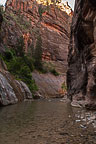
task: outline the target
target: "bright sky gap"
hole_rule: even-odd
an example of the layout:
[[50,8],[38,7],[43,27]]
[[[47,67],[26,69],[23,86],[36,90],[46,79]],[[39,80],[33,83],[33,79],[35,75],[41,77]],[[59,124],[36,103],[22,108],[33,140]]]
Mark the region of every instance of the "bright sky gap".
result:
[[[75,0],[67,0],[70,6],[72,7],[73,10],[74,8],[74,6]],[[5,5],[6,1],[7,0],[0,0],[0,5]],[[66,1],[66,0],[62,0],[65,1]]]

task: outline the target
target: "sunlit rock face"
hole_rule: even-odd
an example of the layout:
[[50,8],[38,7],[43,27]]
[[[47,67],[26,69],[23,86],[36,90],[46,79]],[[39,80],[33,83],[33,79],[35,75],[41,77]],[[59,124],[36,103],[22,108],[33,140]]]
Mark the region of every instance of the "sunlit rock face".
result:
[[46,6],[50,5],[54,5],[60,9],[60,10],[65,12],[69,15],[71,15],[69,16],[73,15],[73,13],[72,9],[69,5],[68,2],[65,1],[65,2],[62,0],[36,0],[38,4],[46,5]]
[[2,29],[5,29],[2,38],[3,36],[3,41],[8,45],[6,46],[12,47],[16,44],[17,38],[18,38],[23,35],[25,44],[25,51],[26,53],[30,51],[30,47],[31,43],[33,43],[35,48],[36,44],[37,37],[40,33],[41,34],[42,40],[42,44],[43,52],[42,57],[43,61],[50,61],[59,62],[59,66],[56,62],[58,68],[60,65],[60,71],[62,68],[62,72],[64,72],[66,71],[67,63],[67,59],[68,49],[70,34],[70,25],[72,17],[72,15],[70,16],[65,12],[60,9],[56,6],[52,5],[52,4],[47,6],[43,4],[38,4],[36,0],[20,0],[22,1],[16,0],[7,0],[6,7],[6,17],[7,21],[11,24],[4,24],[3,26],[4,28]]
[[68,96],[72,101],[77,100],[77,101],[84,100],[85,102],[85,106],[88,108],[92,109],[96,109],[96,0],[76,0],[75,4],[75,8],[72,25],[71,30],[71,34],[69,50],[68,61],[67,81],[68,89]]

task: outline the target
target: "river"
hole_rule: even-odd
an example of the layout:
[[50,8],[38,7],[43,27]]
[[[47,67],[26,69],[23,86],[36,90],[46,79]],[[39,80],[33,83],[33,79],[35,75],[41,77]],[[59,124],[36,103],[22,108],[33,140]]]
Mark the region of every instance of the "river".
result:
[[0,144],[96,144],[96,111],[87,111],[83,109],[79,108],[75,108],[71,107],[69,103],[67,103],[60,99],[56,99],[58,100],[46,100],[30,101],[26,101],[18,104],[0,108]]

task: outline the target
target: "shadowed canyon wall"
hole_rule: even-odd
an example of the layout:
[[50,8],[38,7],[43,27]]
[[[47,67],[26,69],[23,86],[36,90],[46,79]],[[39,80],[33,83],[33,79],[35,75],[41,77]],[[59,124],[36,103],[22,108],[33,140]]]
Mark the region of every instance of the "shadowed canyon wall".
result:
[[75,4],[75,8],[72,25],[71,28],[71,34],[69,50],[68,59],[68,63],[67,80],[68,92],[68,96],[72,101],[76,100],[77,101],[84,100],[84,105],[88,108],[92,109],[96,109],[96,0],[76,0]]

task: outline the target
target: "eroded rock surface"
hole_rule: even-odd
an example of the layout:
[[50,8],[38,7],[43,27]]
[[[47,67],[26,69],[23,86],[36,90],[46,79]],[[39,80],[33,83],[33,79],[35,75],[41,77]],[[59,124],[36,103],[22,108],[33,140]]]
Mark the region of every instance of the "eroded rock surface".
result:
[[62,90],[62,85],[65,80],[65,76],[64,75],[60,76],[55,76],[49,73],[47,74],[41,74],[37,72],[36,72],[32,73],[33,80],[34,78],[35,80],[35,81],[38,87],[39,87],[39,92],[38,90],[39,94],[40,94],[45,98],[59,98],[64,97],[65,92]]
[[75,8],[72,25],[70,44],[69,48],[68,63],[67,81],[68,89],[68,96],[72,101],[76,100],[77,101],[84,100],[85,104],[86,107],[92,109],[96,109],[96,0],[84,0],[86,1],[80,0],[76,0],[75,4]]
[[[51,69],[55,68],[54,69],[61,74],[63,73],[63,75],[59,77],[58,78],[49,74],[43,75],[36,74],[33,78],[36,80],[36,83],[41,91],[41,96],[48,97],[58,97],[61,95],[62,91],[61,86],[62,88],[62,84],[65,80],[65,77],[67,69],[67,59],[68,49],[70,34],[70,26],[72,18],[72,14],[73,14],[72,10],[68,5],[68,3],[64,4],[62,3],[63,8],[62,10],[57,6],[53,4],[47,5],[39,4],[34,0],[25,0],[27,1],[21,0],[22,1],[16,0],[7,0],[3,23],[2,27],[2,31],[0,34],[1,40],[0,52],[5,50],[5,47],[9,48],[16,49],[16,45],[18,40],[21,36],[23,36],[25,45],[25,52],[30,54],[32,53],[31,44],[33,44],[35,49],[38,36],[39,35],[41,35],[42,41],[42,50],[43,48],[42,59],[44,63],[45,64],[50,63],[52,67],[51,68]],[[21,84],[17,82],[16,82],[19,88],[20,87],[21,89]],[[44,86],[43,84],[43,80],[45,84]]]
[[32,99],[32,94],[26,84],[21,81],[19,81],[15,80],[15,79],[7,70],[6,66],[2,60],[0,58],[0,105],[5,105],[14,104],[18,102],[23,101],[25,99]]
[[26,53],[31,51],[30,46],[33,42],[34,48],[36,45],[37,37],[40,33],[41,34],[42,40],[42,44],[43,52],[42,57],[43,61],[55,61],[59,63],[59,67],[61,68],[63,72],[66,72],[67,62],[68,47],[69,43],[70,31],[70,25],[72,17],[72,14],[68,15],[66,12],[62,11],[56,6],[52,5],[48,6],[40,4],[37,4],[36,0],[25,0],[27,1],[20,0],[22,1],[16,0],[7,0],[6,7],[5,18],[6,20],[2,26],[2,30],[3,28],[4,30],[2,34],[3,43],[4,43],[9,47],[10,47],[14,48],[14,46],[16,43],[18,38],[23,35],[25,44],[25,51]]
[[[13,76],[7,71],[7,68],[5,64],[1,58],[0,59],[0,106],[2,105],[6,106],[4,105],[14,104],[27,98],[32,98],[32,94],[26,84],[21,81],[19,81],[15,80]],[[0,26],[1,26],[3,19],[2,15],[0,13]],[[0,48],[1,50],[1,46],[0,44]],[[1,44],[1,40],[0,42]]]
[[17,102],[18,100],[11,85],[9,84],[7,79],[0,73],[0,104],[4,105],[13,104]]

